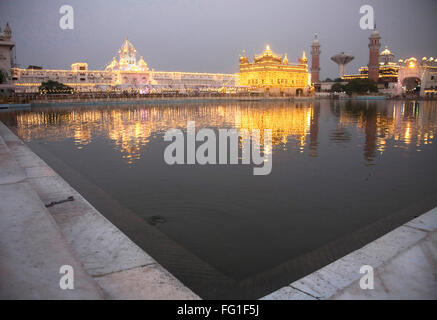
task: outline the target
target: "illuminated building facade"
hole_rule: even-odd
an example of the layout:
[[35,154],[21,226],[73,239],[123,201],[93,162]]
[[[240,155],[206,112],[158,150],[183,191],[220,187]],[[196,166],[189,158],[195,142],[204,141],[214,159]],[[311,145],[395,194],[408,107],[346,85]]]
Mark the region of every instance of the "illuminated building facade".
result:
[[397,94],[418,94],[423,97],[433,97],[437,96],[437,59],[424,57],[420,60],[413,57],[405,60],[399,60],[399,69],[397,81]]
[[[398,79],[399,65],[395,61],[395,57],[393,53],[386,46],[384,50],[379,54],[378,61],[379,64],[378,69],[378,81],[377,81],[379,92],[386,94],[397,94],[397,85]],[[346,75],[342,77],[343,80],[348,81],[355,79],[365,79],[369,78],[369,70],[368,66],[364,66],[359,69],[360,74],[350,75]]]
[[60,70],[38,69],[28,68],[30,69],[12,68],[12,79],[17,88],[16,91],[31,92],[38,92],[38,87],[44,82],[51,80],[59,82],[81,91],[100,91],[109,88],[116,80],[115,75],[111,72],[100,70],[88,70],[88,63],[75,63],[71,65],[71,70]]
[[[384,52],[383,50],[379,55],[378,80],[377,82],[397,82],[397,77],[399,69],[398,64],[394,61],[395,57],[393,53],[389,50],[386,45]],[[344,75],[342,78],[345,80],[351,80],[357,78],[365,79],[369,77],[369,70],[367,66],[364,66],[359,69],[360,74],[352,75]]]
[[142,86],[147,85],[151,83],[151,76],[147,65],[142,56],[137,62],[137,52],[131,42],[127,38],[118,52],[119,56],[118,62],[115,57],[113,59],[110,64],[106,67],[105,71],[113,72],[112,73],[114,76],[114,83],[118,85],[125,85],[126,87],[133,86]]
[[[395,62],[395,56],[386,46],[379,56],[379,65],[378,88],[381,93],[392,95],[413,94],[425,97],[435,97],[437,94],[437,59],[424,57],[420,59],[413,57]],[[368,67],[360,67],[360,74],[354,75],[346,75],[342,78],[346,81],[359,78],[363,79],[368,78]]]
[[239,84],[238,74],[227,74],[180,72],[151,71],[142,56],[137,60],[137,51],[127,38],[118,52],[119,60],[115,58],[106,66],[105,70],[89,70],[87,63],[79,62],[71,64],[71,70],[56,70],[11,68],[12,79],[18,91],[29,92],[37,92],[41,83],[50,80],[57,81],[81,91],[90,92],[96,92],[116,90],[131,90],[143,93],[153,92],[174,91],[183,93],[189,91],[233,91]]
[[388,95],[397,95],[397,80],[399,68],[395,61],[395,55],[386,47],[380,54],[379,52],[381,45],[380,40],[381,38],[379,32],[374,28],[369,38],[369,64],[360,68],[359,70],[360,74],[350,75],[345,75],[341,78],[346,81],[350,81],[354,79],[371,79],[377,83],[379,92]]
[[257,90],[273,93],[284,93],[294,95],[308,94],[311,88],[311,82],[310,75],[308,71],[308,64],[306,56],[304,51],[302,57],[298,63],[289,63],[287,55],[283,57],[272,52],[268,45],[263,53],[255,56],[252,63],[244,54],[239,58],[240,80],[240,85],[250,87]]
[[420,60],[413,57],[405,60],[399,60],[396,64],[394,55],[387,47],[379,54],[380,42],[380,38],[378,30],[374,29],[369,38],[369,66],[359,68],[360,74],[343,76],[342,79],[346,81],[350,81],[354,79],[363,79],[367,78],[376,81],[378,85],[379,92],[390,95],[412,94],[424,97],[434,97],[437,93],[437,60],[432,57],[429,58],[425,57]]

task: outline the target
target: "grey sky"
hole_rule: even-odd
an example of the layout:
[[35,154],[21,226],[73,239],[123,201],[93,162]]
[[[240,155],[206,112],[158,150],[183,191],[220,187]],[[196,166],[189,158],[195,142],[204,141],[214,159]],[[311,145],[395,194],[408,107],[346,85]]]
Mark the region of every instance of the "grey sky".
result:
[[[7,20],[10,24],[16,44],[17,62],[23,67],[30,65],[41,65],[47,68],[69,68],[71,63],[79,61],[88,62],[90,69],[103,68],[116,54],[127,35],[136,48],[139,55],[143,55],[148,65],[156,70],[211,72],[238,72],[238,56],[244,48],[250,57],[263,51],[265,45],[269,44],[274,52],[281,54],[286,52],[291,62],[295,62],[305,48],[308,56],[314,32],[318,32],[322,47],[321,68],[321,78],[337,76],[337,66],[328,58],[342,51],[354,55],[356,59],[348,65],[347,73],[355,73],[358,67],[368,63],[368,41],[369,31],[359,29],[359,8],[366,3],[374,7],[377,27],[381,34],[383,46],[388,45],[391,51],[395,53],[397,59],[410,57],[437,56],[436,28],[437,24],[437,0],[263,0],[42,0],[0,0],[0,28],[4,29]],[[75,30],[62,30],[59,26],[59,8],[65,4],[73,5],[75,16]]]

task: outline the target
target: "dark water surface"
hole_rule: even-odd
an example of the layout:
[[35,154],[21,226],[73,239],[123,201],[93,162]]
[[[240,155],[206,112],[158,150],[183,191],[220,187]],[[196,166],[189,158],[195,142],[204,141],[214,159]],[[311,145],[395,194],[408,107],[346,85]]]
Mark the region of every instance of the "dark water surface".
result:
[[[189,104],[112,107],[71,107],[0,113],[0,119],[10,127],[38,154],[110,220],[166,268],[203,298],[258,298],[311,272],[360,247],[414,217],[437,205],[437,102],[364,102],[322,101],[299,103],[267,103]],[[186,129],[187,120],[195,120],[197,128],[273,129],[272,172],[266,176],[253,176],[253,165],[167,165],[163,160],[164,149],[169,143],[162,138],[168,128]]]

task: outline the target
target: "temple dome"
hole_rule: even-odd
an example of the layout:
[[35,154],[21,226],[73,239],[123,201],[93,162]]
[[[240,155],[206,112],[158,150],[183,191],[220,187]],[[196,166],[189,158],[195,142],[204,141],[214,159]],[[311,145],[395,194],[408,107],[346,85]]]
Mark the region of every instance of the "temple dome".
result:
[[148,70],[148,68],[147,64],[141,55],[140,58],[138,62],[138,67],[144,71]]
[[255,56],[254,60],[256,63],[265,62],[273,62],[282,63],[282,56],[278,55],[277,55],[271,50],[269,45],[267,45],[266,48],[262,54],[260,55]]
[[249,60],[247,56],[246,57],[246,53],[244,49],[242,55],[239,56],[239,60],[240,64],[248,64],[249,62]]
[[127,37],[126,39],[119,51],[119,53],[136,53],[136,49],[135,48],[130,41],[129,41]]
[[390,64],[394,64],[395,58],[394,54],[389,50],[387,46],[385,46],[385,49],[381,52],[379,56],[379,60],[380,64],[384,64],[386,65]]
[[145,72],[149,70],[147,64],[142,56],[137,60],[136,50],[130,41],[126,37],[126,39],[118,52],[119,54],[119,61],[114,57],[110,64],[106,68],[106,70],[119,71],[141,72]]
[[306,56],[306,52],[304,50],[302,56],[300,59],[298,59],[300,63],[307,64],[307,60],[308,61]]
[[115,57],[114,57],[110,64],[106,67],[106,70],[116,70],[118,69],[119,65]]
[[384,50],[382,51],[380,55],[392,55],[391,51],[389,50],[387,46],[386,46]]

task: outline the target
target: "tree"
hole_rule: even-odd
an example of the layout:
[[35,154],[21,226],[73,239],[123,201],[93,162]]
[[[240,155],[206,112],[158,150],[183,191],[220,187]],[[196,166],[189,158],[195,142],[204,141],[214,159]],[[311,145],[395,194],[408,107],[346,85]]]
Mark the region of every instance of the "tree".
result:
[[333,84],[331,88],[331,92],[344,92],[345,90],[345,86],[338,82],[337,82]]
[[45,94],[68,94],[73,93],[73,88],[70,87],[56,81],[51,80],[47,80],[49,81],[43,82],[39,88],[39,92]]
[[340,78],[336,78],[335,77],[334,82],[343,82],[342,78],[338,77]]
[[325,82],[332,82],[333,80],[331,78],[327,77],[325,80]]
[[354,79],[344,86],[344,92],[345,90],[348,95],[351,95],[355,93],[360,94],[373,93],[377,93],[378,91],[377,83],[370,79],[365,78],[367,79]]

